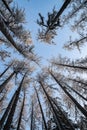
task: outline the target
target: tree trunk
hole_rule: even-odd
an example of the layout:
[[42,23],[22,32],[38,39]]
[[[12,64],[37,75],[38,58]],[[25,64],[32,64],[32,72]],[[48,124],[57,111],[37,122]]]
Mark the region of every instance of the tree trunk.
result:
[[83,114],[86,118],[87,116],[87,111],[75,100],[77,99],[73,99],[75,98],[67,91],[65,86],[62,85],[54,75],[51,71],[50,73],[53,78],[62,89],[66,94],[73,102],[77,107]]
[[55,120],[56,124],[57,124],[58,130],[63,130],[61,124],[60,120],[57,115],[55,110],[49,97],[44,87],[42,82],[40,80],[39,83],[41,86],[45,94],[50,105],[52,109]]
[[9,113],[9,111],[10,111],[14,101],[17,91],[16,89],[16,91],[12,97],[12,98],[9,103],[2,117],[0,121],[0,129],[2,129],[7,117]]
[[[75,129],[72,124],[68,119],[65,114],[58,105],[52,97],[51,99],[53,103],[56,107],[58,110],[59,112],[60,110],[62,117],[63,115],[63,119],[66,124],[66,125],[70,127],[70,130],[75,130]],[[58,112],[57,111],[57,113],[58,113]]]
[[74,92],[81,98],[86,101],[87,101],[87,98],[84,97],[74,89],[68,85],[68,84],[63,82],[65,85],[66,86],[72,90]]
[[21,129],[20,128],[21,121],[23,112],[25,100],[25,94],[24,92],[24,96],[22,105],[19,117],[18,122],[17,130]]
[[14,40],[10,34],[8,29],[5,23],[4,22],[4,21],[1,15],[0,16],[0,29],[1,31],[8,40],[9,42],[10,40],[10,42],[19,53],[23,55],[22,50],[20,50],[20,49],[16,44]]
[[[54,25],[53,24],[57,21],[55,20],[58,20],[60,16],[69,4],[71,1],[72,0],[65,0],[64,4],[62,6],[53,20],[53,21],[50,26],[50,27]],[[50,30],[49,27],[46,33]]]
[[12,16],[13,14],[9,6],[5,0],[2,0],[4,4],[11,14]]
[[5,74],[12,65],[14,63],[12,63],[9,65],[8,66],[0,75],[0,78]]
[[31,117],[31,123],[30,130],[34,130],[33,121],[33,103],[32,101],[32,106]]
[[18,89],[17,92],[17,94],[14,100],[11,110],[9,114],[5,125],[3,129],[4,130],[10,130],[11,125],[15,111],[19,97],[21,89],[24,79],[26,75],[26,73],[25,73],[22,79]]
[[57,14],[54,20],[55,22],[56,20],[57,19],[58,19],[60,15],[61,15],[68,5],[70,4],[71,0],[65,0],[65,1],[61,8]]
[[48,130],[47,127],[46,121],[44,115],[44,114],[40,101],[39,96],[35,87],[34,87],[38,101],[40,109],[42,115],[43,123],[44,121],[45,130]]
[[59,63],[54,63],[53,61],[53,64],[65,67],[77,69],[86,70],[87,72],[87,67],[79,66],[72,65]]
[[83,85],[84,85],[87,86],[87,83],[85,83],[81,81],[74,79],[67,78],[70,80],[77,83],[81,83],[82,85],[80,86],[82,88],[87,91],[87,88],[86,88],[82,86]]
[[0,86],[0,94],[2,92],[4,88],[7,84],[12,78],[15,74],[15,71],[13,71],[10,75],[4,82],[4,84],[3,82]]

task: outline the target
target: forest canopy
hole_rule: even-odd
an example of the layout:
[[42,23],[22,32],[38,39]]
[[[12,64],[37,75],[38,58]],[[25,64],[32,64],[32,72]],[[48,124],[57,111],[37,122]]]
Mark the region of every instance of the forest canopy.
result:
[[87,0],[65,0],[53,1],[48,0],[47,2],[37,0],[38,3],[35,4],[35,1],[31,0],[30,1],[20,0],[0,0],[0,130],[87,130],[87,67],[87,53],[86,55],[87,47]]

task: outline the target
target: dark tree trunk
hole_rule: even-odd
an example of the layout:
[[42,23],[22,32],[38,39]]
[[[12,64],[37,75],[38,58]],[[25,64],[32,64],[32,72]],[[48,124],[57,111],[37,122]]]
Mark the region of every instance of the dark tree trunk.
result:
[[26,75],[26,72],[22,79],[18,89],[17,92],[17,94],[14,100],[11,110],[9,114],[5,125],[3,129],[4,130],[10,130],[11,125],[15,111],[19,97],[21,89],[24,79]]
[[15,72],[12,72],[8,78],[4,81],[5,82],[1,84],[0,87],[0,94],[2,92],[4,88],[7,84],[12,78],[15,74]]
[[58,111],[57,110],[57,114],[59,110],[61,114],[63,119],[66,124],[66,125],[70,127],[70,130],[75,130],[75,129],[72,124],[68,119],[65,114],[58,105],[52,97],[51,99],[53,103],[56,107]]
[[7,117],[11,109],[13,103],[16,95],[17,94],[17,90],[12,97],[12,98],[9,103],[2,117],[0,121],[0,129],[4,128],[3,127]]
[[24,97],[21,109],[19,117],[18,122],[17,130],[21,129],[20,128],[21,121],[23,112],[25,100],[25,95],[24,93]]
[[[65,0],[65,1],[60,9],[54,19],[53,19],[51,24],[50,27],[50,29],[59,18],[60,16],[69,4],[70,4],[71,0]],[[50,30],[49,27],[46,33]]]
[[87,86],[87,83],[85,83],[81,81],[74,79],[67,78],[70,80],[77,83],[81,83],[82,85],[80,87],[84,89],[85,90],[87,90],[87,88],[82,86],[83,85],[84,85]]
[[0,75],[0,78],[5,74],[12,65],[14,63],[12,63],[9,65],[8,66]]
[[9,6],[5,0],[2,0],[4,4],[11,14],[12,15],[13,14]]
[[65,0],[64,4],[63,5],[57,14],[54,20],[55,21],[57,21],[55,20],[59,18],[59,17],[63,12],[69,4],[70,4],[71,0]]
[[83,114],[86,118],[87,116],[87,112],[76,100],[66,89],[66,87],[62,85],[54,75],[54,74],[50,72],[50,73],[53,78],[62,89],[66,94],[73,102],[77,107]]
[[87,67],[81,66],[72,65],[59,63],[54,63],[53,61],[53,64],[65,67],[76,69],[86,70],[87,72]]
[[62,128],[60,120],[56,113],[55,108],[53,106],[48,94],[47,93],[44,87],[42,82],[40,80],[39,83],[41,86],[45,94],[50,105],[52,109],[55,120],[56,124],[57,124],[58,130],[62,130]]
[[86,101],[87,101],[87,98],[83,97],[81,94],[71,87],[66,83],[63,82],[65,85],[66,86],[74,92],[81,98]]
[[7,39],[9,42],[10,40],[10,42],[19,53],[23,55],[22,51],[20,49],[16,44],[14,40],[9,32],[7,27],[1,15],[0,16],[0,29],[1,31]]
[[47,127],[46,121],[44,115],[44,114],[40,101],[38,93],[35,87],[34,87],[37,97],[39,105],[41,111],[42,117],[44,124],[45,130],[48,130]]
[[33,121],[33,103],[32,101],[32,106],[31,117],[31,123],[30,130],[34,130]]

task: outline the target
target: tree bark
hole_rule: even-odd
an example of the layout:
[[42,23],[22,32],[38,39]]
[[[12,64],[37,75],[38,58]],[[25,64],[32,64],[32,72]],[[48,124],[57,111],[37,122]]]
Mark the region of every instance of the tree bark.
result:
[[2,0],[2,1],[11,14],[12,16],[13,14],[9,6],[5,0]]
[[9,31],[5,23],[4,22],[4,21],[1,15],[0,16],[0,29],[1,31],[7,39],[9,42],[10,40],[10,42],[19,53],[23,55],[22,50],[20,50],[20,49],[16,44],[14,40],[9,32]]
[[34,130],[33,123],[33,103],[32,101],[32,106],[31,117],[31,123],[30,130]]
[[0,78],[5,74],[12,65],[14,63],[12,63],[9,65],[8,66],[0,75]]
[[[53,20],[53,21],[50,26],[50,27],[54,25],[52,24],[54,24],[56,20],[58,20],[60,16],[69,4],[71,1],[72,0],[65,0],[65,1],[62,6]],[[50,30],[49,27],[46,33]]]
[[86,118],[87,116],[87,112],[76,100],[66,89],[66,87],[62,85],[54,75],[51,71],[50,73],[53,78],[62,89],[66,94],[73,102],[77,107],[83,114]]
[[11,79],[15,74],[15,71],[13,71],[10,75],[4,82],[4,84],[3,82],[0,86],[0,94],[2,92],[4,88]]
[[20,92],[22,87],[23,82],[26,75],[26,73],[25,73],[22,79],[18,89],[17,92],[17,94],[14,100],[14,102],[12,106],[11,110],[9,114],[5,125],[3,129],[4,130],[10,130],[11,125],[15,111],[19,97]]
[[58,129],[58,130],[62,130],[62,128],[60,120],[57,115],[55,110],[49,97],[44,87],[42,82],[40,80],[39,83],[41,86],[45,94],[50,105],[52,109],[54,117],[55,117],[55,121],[57,125]]
[[66,64],[58,63],[52,62],[53,64],[65,67],[77,69],[86,70],[87,72],[87,67],[79,66]]
[[17,91],[16,91],[12,97],[12,98],[9,103],[2,117],[0,121],[0,129],[2,129],[4,125],[6,119],[10,111],[14,101]]
[[[68,119],[64,113],[58,105],[53,98],[50,97],[53,103],[61,113],[61,114],[63,117],[64,122],[66,122],[66,123],[70,128],[70,130],[75,130],[75,129],[72,124]],[[58,112],[57,111],[57,113],[58,113]]]
[[61,8],[57,14],[54,20],[55,22],[56,20],[57,19],[58,19],[60,15],[61,15],[68,5],[70,4],[71,0],[65,0],[65,1]]
[[20,128],[21,121],[23,112],[25,100],[25,93],[24,95],[23,101],[22,105],[19,118],[18,121],[17,130],[21,129]]
[[86,88],[82,86],[83,85],[84,85],[87,86],[87,83],[85,83],[81,81],[75,79],[67,78],[70,80],[77,83],[81,83],[82,85],[80,86],[82,88],[87,91],[87,88]]
[[74,92],[80,97],[86,101],[87,101],[87,98],[84,97],[74,89],[68,85],[68,84],[63,82],[65,85],[66,86],[72,90]]
[[38,101],[41,112],[43,121],[44,122],[45,130],[48,130],[47,127],[46,121],[44,115],[44,114],[40,101],[38,93],[35,87],[34,87]]

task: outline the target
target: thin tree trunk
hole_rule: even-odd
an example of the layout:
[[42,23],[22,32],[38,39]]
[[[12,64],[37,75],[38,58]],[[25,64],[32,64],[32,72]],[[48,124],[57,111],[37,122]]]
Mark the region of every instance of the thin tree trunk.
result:
[[61,15],[68,5],[70,4],[71,0],[65,0],[65,1],[61,8],[57,14],[54,20],[55,22],[56,20],[57,19],[58,19],[60,15]]
[[35,87],[34,87],[38,101],[41,112],[43,121],[44,122],[45,130],[48,130],[47,127],[46,121],[44,115],[44,114],[40,101],[38,93]]
[[33,123],[33,100],[32,102],[32,106],[31,117],[31,123],[30,130],[34,130]]
[[9,65],[8,66],[0,75],[0,78],[5,74],[12,65],[14,63],[12,63]]
[[21,129],[20,128],[21,121],[23,112],[25,100],[25,94],[24,92],[24,96],[22,105],[19,117],[18,121],[17,130]]
[[65,85],[66,86],[72,90],[74,92],[80,97],[86,101],[87,101],[87,98],[84,97],[74,89],[68,85],[68,84],[63,82]]
[[10,130],[11,125],[15,111],[18,101],[21,89],[24,79],[26,75],[26,73],[25,73],[22,79],[18,89],[17,92],[17,94],[14,100],[14,102],[12,106],[11,110],[9,114],[5,125],[3,129],[4,130]]
[[[65,1],[62,6],[53,20],[53,21],[50,26],[50,27],[54,24],[57,19],[59,19],[60,16],[69,4],[70,4],[71,0],[65,0]],[[49,27],[46,33],[50,30]]]
[[87,83],[85,83],[81,81],[74,79],[67,78],[70,80],[77,83],[81,83],[82,84],[80,87],[84,89],[85,90],[87,90],[87,88],[84,87],[82,85],[84,85],[87,86]]
[[4,82],[4,84],[3,82],[0,86],[0,94],[2,92],[4,88],[7,84],[12,78],[15,74],[15,71],[13,71],[10,75]]
[[1,31],[8,40],[9,42],[10,40],[10,42],[19,53],[23,55],[22,50],[20,50],[20,49],[16,44],[14,40],[10,34],[6,25],[4,21],[3,20],[2,16],[0,14],[0,29]]
[[60,120],[57,115],[55,110],[49,97],[44,87],[42,82],[40,80],[39,83],[41,86],[45,94],[50,105],[52,109],[55,119],[56,125],[57,123],[58,130],[62,130],[62,128]]
[[16,91],[12,97],[12,98],[9,103],[2,117],[0,121],[0,129],[2,129],[6,120],[7,116],[8,116],[9,112],[10,111],[15,98],[17,91],[16,89]]
[[70,46],[74,44],[78,45],[76,44],[80,45],[78,44],[80,43],[87,39],[87,36],[83,37],[81,37],[81,39],[74,41],[70,42],[68,45]]
[[53,98],[50,97],[52,101],[57,108],[61,113],[63,116],[64,121],[65,120],[67,124],[70,128],[70,130],[75,130],[75,129],[72,124],[68,119],[64,113],[58,105]]
[[9,6],[5,0],[2,0],[4,4],[11,14],[12,16],[13,14]]
[[86,70],[87,72],[87,67],[79,66],[66,64],[58,63],[52,62],[53,64],[65,67],[77,69]]
[[62,85],[54,75],[51,71],[50,73],[53,78],[62,89],[66,94],[73,102],[77,107],[83,114],[86,118],[87,116],[87,112],[76,100],[66,89],[66,87]]
[[66,18],[64,22],[66,22],[66,21],[70,19],[68,18],[72,18],[72,16],[78,12],[82,7],[84,5],[86,5],[87,1],[87,0],[84,0],[86,1],[82,1],[84,2],[75,10]]

